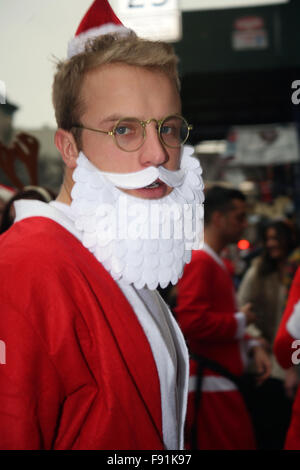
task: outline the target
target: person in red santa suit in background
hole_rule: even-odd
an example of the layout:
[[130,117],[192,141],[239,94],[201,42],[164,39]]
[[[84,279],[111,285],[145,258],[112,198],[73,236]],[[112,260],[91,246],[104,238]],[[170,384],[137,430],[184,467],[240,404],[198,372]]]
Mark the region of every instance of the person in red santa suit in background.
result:
[[[299,373],[300,353],[300,268],[298,268],[289,293],[286,307],[274,342],[274,353],[279,363],[283,368],[288,369],[296,365],[296,369]],[[289,427],[286,438],[285,445],[286,450],[300,450],[300,387],[298,386],[295,393],[296,393],[293,405],[291,421]]]
[[252,353],[261,382],[270,374],[270,360],[258,341],[254,340],[245,334],[246,326],[255,321],[255,315],[249,302],[238,311],[235,299],[233,283],[229,272],[221,257],[221,253],[228,244],[237,242],[246,226],[246,205],[245,196],[238,190],[216,186],[208,189],[205,194],[204,231],[204,248],[193,253],[191,262],[185,267],[183,276],[177,286],[177,295],[176,317],[186,338],[191,354],[191,365],[187,422],[186,445],[190,448],[210,450],[256,449],[255,438],[249,414],[239,389],[241,384],[239,379],[245,368],[248,353]]
[[188,354],[182,334],[166,305],[156,291],[157,286],[166,287],[169,282],[176,284],[191,256],[191,250],[201,246],[202,239],[203,187],[200,164],[191,154],[192,149],[183,145],[188,138],[190,127],[181,114],[176,57],[170,45],[141,39],[122,26],[106,2],[96,0],[87,13],[70,45],[68,59],[58,64],[53,87],[53,99],[58,127],[54,141],[66,165],[63,184],[56,201],[47,204],[40,201],[17,201],[15,224],[0,238],[1,305],[0,338],[6,349],[6,361],[0,365],[0,449],[182,449],[188,385]]

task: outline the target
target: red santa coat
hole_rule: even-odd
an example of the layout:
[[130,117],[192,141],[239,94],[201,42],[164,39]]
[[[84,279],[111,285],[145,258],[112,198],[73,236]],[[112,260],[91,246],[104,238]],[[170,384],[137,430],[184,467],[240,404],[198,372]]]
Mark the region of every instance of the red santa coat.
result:
[[[235,303],[233,284],[230,276],[225,267],[220,265],[209,253],[202,251],[193,252],[191,263],[185,267],[184,274],[178,285],[176,316],[186,338],[191,352],[216,361],[233,374],[241,375],[244,368],[242,342],[237,338],[238,322],[235,315],[237,311]],[[197,449],[255,449],[255,441],[251,422],[242,397],[235,384],[226,378],[206,369],[204,373],[201,398],[197,421]],[[187,416],[187,446],[190,446],[192,424],[195,418],[194,400],[197,369],[195,361],[191,361],[190,389]]]
[[158,374],[149,344],[133,310],[115,282],[91,253],[70,233],[54,221],[41,217],[34,217],[18,222],[0,238],[0,296],[1,300],[0,339],[5,345],[6,359],[0,365],[0,449],[163,449],[161,401]]
[[[291,287],[286,307],[274,343],[274,352],[280,365],[284,368],[289,368],[296,364],[299,364],[300,356],[300,269],[298,269]],[[290,450],[300,450],[300,387],[298,387],[297,393],[294,401],[291,421],[287,435],[285,445],[285,449]]]

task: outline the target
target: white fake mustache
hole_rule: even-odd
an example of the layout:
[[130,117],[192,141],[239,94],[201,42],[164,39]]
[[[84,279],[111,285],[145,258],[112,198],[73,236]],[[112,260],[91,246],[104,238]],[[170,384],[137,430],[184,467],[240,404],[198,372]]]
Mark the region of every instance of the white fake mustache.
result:
[[[173,188],[181,186],[183,184],[186,173],[185,167],[174,171],[168,170],[162,166],[156,167],[151,166],[137,172],[123,173],[106,172],[97,168],[88,160],[84,165],[88,169],[95,169],[105,177],[115,186],[122,189],[139,189],[150,185],[159,179],[167,185]],[[187,148],[193,151],[192,147],[184,146]],[[81,159],[81,151],[78,158]]]
[[176,171],[172,171],[168,170],[161,166],[159,167],[149,167],[143,170],[137,172],[129,173],[117,173],[101,172],[109,181],[117,187],[124,189],[138,189],[143,188],[153,183],[158,179],[166,184],[171,187],[176,187],[181,185],[185,176],[185,172],[182,168]]

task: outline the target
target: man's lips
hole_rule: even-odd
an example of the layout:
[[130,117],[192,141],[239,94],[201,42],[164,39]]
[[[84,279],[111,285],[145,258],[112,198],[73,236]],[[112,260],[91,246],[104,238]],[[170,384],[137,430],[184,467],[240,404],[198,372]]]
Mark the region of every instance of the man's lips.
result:
[[168,190],[168,186],[163,182],[159,179],[157,179],[149,185],[141,188],[136,189],[131,191],[132,194],[134,194],[139,197],[143,198],[154,199],[162,198],[163,197],[167,194]]
[[162,184],[166,184],[164,183],[159,179],[156,179],[155,181],[148,185],[143,187],[144,188],[136,188],[139,189],[152,189],[157,187]]

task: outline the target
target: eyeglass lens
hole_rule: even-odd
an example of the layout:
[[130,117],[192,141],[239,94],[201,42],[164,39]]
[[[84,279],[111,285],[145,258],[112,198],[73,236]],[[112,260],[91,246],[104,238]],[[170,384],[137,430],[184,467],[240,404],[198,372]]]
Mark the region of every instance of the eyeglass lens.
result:
[[[130,151],[136,150],[143,144],[145,136],[145,129],[139,120],[134,118],[126,118],[118,123],[114,131],[114,136],[119,147],[125,150]],[[175,148],[179,147],[183,143],[184,143],[188,135],[188,126],[184,119],[178,116],[169,116],[161,123],[160,130],[160,139],[166,146]]]

